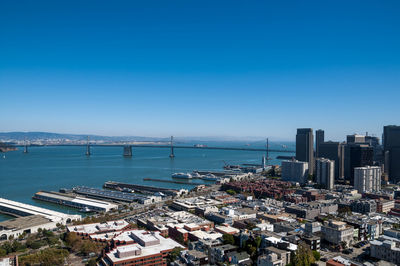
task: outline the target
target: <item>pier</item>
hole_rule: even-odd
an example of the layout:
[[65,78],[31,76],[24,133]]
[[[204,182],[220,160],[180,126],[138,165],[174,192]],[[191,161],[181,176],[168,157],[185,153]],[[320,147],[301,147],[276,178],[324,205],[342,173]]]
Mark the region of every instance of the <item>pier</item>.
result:
[[179,190],[166,188],[150,186],[141,185],[124,183],[112,181],[106,181],[103,186],[104,188],[116,190],[121,191],[124,189],[130,189],[135,191],[139,191],[145,193],[152,193],[160,192],[167,195],[174,196],[178,195],[180,193]]
[[14,201],[5,199],[0,197],[0,212],[17,217],[21,217],[33,215],[39,215],[44,217],[54,222],[68,223],[73,220],[80,220],[82,216],[78,215],[70,215],[55,211],[35,206]]
[[192,185],[196,186],[200,185],[204,185],[206,184],[195,182],[187,182],[181,181],[169,180],[161,179],[147,178],[143,178],[143,181],[152,181],[159,182],[172,183],[179,184]]

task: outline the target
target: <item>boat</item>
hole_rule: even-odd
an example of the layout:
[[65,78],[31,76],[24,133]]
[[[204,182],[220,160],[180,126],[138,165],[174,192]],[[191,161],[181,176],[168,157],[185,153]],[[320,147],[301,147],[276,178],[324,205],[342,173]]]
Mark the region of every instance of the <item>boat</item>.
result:
[[192,175],[192,178],[200,178],[203,176],[201,175],[196,171],[193,171],[191,175]]
[[80,212],[87,213],[93,212],[90,208],[86,207],[85,207],[81,209],[80,208]]
[[174,173],[173,175],[172,173],[172,178],[176,178],[187,179],[191,179],[192,177],[192,175],[188,173]]
[[206,174],[208,175],[204,175],[202,178],[203,180],[210,181],[218,181],[219,179],[219,178],[212,174]]

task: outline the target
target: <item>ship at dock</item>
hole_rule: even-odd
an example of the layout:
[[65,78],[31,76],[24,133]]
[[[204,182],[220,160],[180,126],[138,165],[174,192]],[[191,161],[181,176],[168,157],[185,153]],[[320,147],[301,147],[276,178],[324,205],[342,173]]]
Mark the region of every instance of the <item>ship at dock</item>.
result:
[[174,178],[185,179],[192,179],[192,175],[189,173],[175,173],[170,177]]

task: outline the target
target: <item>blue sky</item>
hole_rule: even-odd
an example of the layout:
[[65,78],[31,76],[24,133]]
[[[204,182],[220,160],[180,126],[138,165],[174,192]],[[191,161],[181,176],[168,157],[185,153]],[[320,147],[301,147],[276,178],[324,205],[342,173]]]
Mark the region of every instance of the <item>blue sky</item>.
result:
[[293,141],[297,127],[325,128],[327,139],[343,140],[346,134],[369,132],[380,136],[384,124],[400,124],[400,1],[164,1],[3,1],[0,6],[0,131],[41,131],[108,135],[179,136],[258,136]]

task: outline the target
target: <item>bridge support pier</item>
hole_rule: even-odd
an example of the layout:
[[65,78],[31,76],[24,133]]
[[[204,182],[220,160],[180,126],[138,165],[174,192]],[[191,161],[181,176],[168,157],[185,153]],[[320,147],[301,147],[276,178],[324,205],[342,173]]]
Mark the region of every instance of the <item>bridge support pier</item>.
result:
[[132,146],[130,145],[126,145],[125,147],[124,145],[123,152],[123,156],[126,157],[132,157]]

